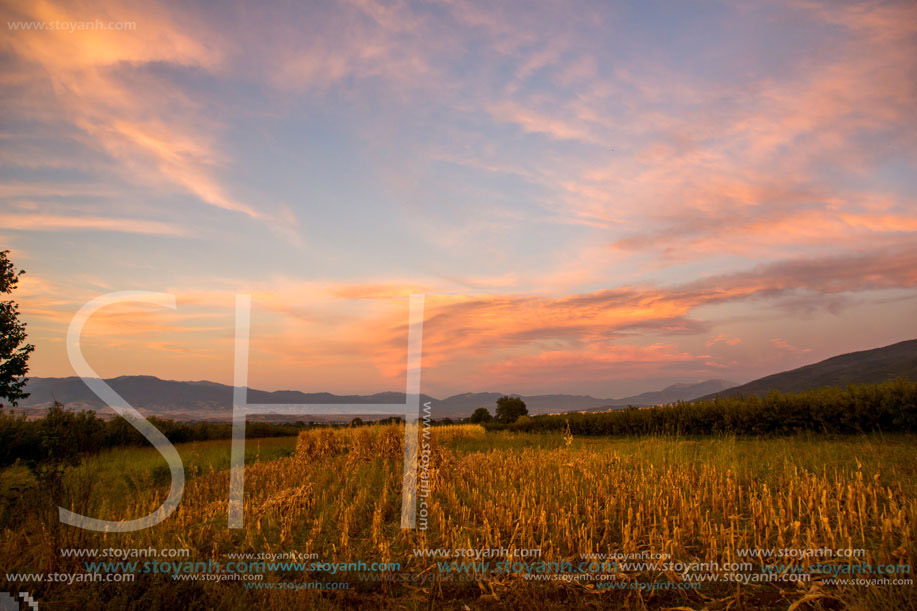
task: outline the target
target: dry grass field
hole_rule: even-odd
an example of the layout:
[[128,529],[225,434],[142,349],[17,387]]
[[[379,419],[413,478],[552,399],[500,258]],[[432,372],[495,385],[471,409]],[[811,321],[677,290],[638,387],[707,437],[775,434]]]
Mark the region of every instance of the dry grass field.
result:
[[[174,514],[156,527],[135,533],[103,534],[56,525],[53,500],[17,467],[6,470],[0,548],[6,573],[87,573],[86,558],[62,557],[61,548],[182,548],[190,550],[187,560],[228,562],[234,553],[277,555],[293,551],[320,563],[365,563],[367,567],[338,570],[275,566],[258,582],[197,580],[136,571],[132,581],[81,583],[7,583],[6,589],[31,590],[46,608],[101,608],[111,605],[148,609],[201,608],[463,608],[876,609],[915,608],[914,585],[833,585],[829,578],[844,577],[851,566],[917,565],[917,470],[913,436],[807,437],[766,439],[576,438],[566,434],[488,433],[474,425],[433,428],[431,458],[427,472],[429,516],[424,530],[400,530],[403,427],[389,426],[308,430],[295,439],[249,440],[245,481],[245,529],[227,529],[228,442],[206,442],[180,445],[188,477],[184,498]],[[63,494],[72,510],[107,519],[124,519],[146,514],[163,500],[170,480],[164,462],[153,449],[106,451],[64,474]],[[749,557],[742,549],[833,550],[835,556]],[[504,549],[504,557],[457,557],[454,550]],[[614,566],[585,567],[608,554],[631,559]],[[783,576],[768,582],[739,582],[733,574]],[[372,571],[370,563],[397,563],[397,570]],[[700,574],[715,575],[693,588],[685,586]],[[837,557],[837,550],[864,550],[856,557]],[[540,550],[537,556],[513,556],[514,550]],[[453,551],[452,557],[428,555],[439,549]],[[823,565],[842,568],[827,576]],[[793,579],[793,574],[811,575],[808,581]]]

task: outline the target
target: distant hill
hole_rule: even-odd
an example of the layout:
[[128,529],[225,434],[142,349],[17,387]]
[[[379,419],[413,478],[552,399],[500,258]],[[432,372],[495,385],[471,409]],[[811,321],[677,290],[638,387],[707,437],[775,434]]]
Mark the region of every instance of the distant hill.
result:
[[[155,415],[178,420],[227,420],[232,416],[233,387],[208,381],[179,381],[165,380],[152,376],[122,376],[105,380],[107,384],[136,409],[146,415]],[[26,389],[31,395],[19,404],[25,408],[33,407],[45,408],[57,401],[72,409],[101,411],[106,405],[77,377],[61,378],[30,378]],[[306,393],[288,390],[270,392],[249,388],[248,403],[282,404],[326,403],[331,404],[354,403],[385,403],[396,404],[404,402],[404,393],[385,392],[368,395],[336,395],[328,393]],[[280,418],[284,420],[333,420],[337,418],[315,415],[304,415]],[[429,401],[433,398],[422,394],[422,401]]]
[[[179,381],[165,380],[152,376],[122,376],[104,380],[121,396],[142,413],[180,420],[227,420],[231,418],[233,387],[208,381]],[[731,383],[720,380],[711,380],[697,384],[675,384],[663,390],[619,399],[606,399],[583,395],[568,395],[562,394],[522,396],[531,414],[539,414],[614,408],[632,405],[647,405],[693,399],[700,395],[729,387]],[[104,411],[106,405],[77,377],[55,378],[32,377],[26,390],[32,394],[20,403],[20,407],[29,410],[43,409],[58,401],[70,409]],[[248,402],[263,404],[294,404],[315,403],[338,404],[383,403],[396,404],[404,402],[404,393],[389,392],[366,395],[336,395],[328,393],[309,393],[287,390],[273,392],[249,389]],[[460,418],[468,416],[478,407],[486,407],[493,413],[497,399],[505,393],[461,393],[441,400],[427,395],[421,395],[421,402],[431,402],[433,417],[438,418]],[[331,416],[302,415],[271,418],[277,420],[339,420],[343,418]]]
[[873,384],[895,379],[899,377],[911,380],[917,380],[917,340],[908,340],[885,347],[843,354],[809,365],[788,371],[771,375],[745,384],[709,394],[699,399],[711,399],[717,396],[754,395],[763,395],[773,390],[788,393],[800,392],[827,386],[845,387],[850,384]]
[[519,396],[525,401],[527,408],[531,414],[539,414],[563,411],[571,411],[586,410],[603,404],[608,400],[582,395],[567,395],[561,394],[524,396],[511,393],[487,392],[483,393],[464,393],[433,402],[434,413],[441,417],[462,417],[470,415],[476,408],[487,407],[494,414],[496,400],[505,394],[512,396]]
[[451,417],[463,417],[469,415],[478,407],[486,407],[493,413],[497,399],[505,394],[521,397],[525,402],[530,414],[543,414],[582,411],[604,410],[630,406],[646,406],[683,400],[691,400],[701,395],[734,386],[734,383],[723,380],[709,380],[694,384],[674,384],[661,391],[649,392],[619,399],[605,399],[584,395],[553,394],[549,395],[517,395],[509,393],[466,393],[455,395],[433,403],[435,413]]
[[688,401],[703,395],[718,392],[733,387],[736,383],[725,380],[716,379],[694,384],[672,384],[661,391],[649,392],[634,396],[616,400],[609,405],[615,406],[646,406],[673,403],[677,401]]

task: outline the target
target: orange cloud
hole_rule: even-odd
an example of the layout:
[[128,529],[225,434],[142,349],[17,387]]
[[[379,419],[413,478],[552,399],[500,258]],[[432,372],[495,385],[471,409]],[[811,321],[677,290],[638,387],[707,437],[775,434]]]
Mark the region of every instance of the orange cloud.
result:
[[114,218],[93,216],[71,216],[44,214],[8,214],[0,213],[0,224],[11,229],[37,231],[96,230],[155,235],[180,236],[186,234],[186,229],[163,222],[137,219]]
[[[528,181],[546,187],[571,221],[586,221],[603,230],[616,250],[658,258],[662,264],[735,254],[751,257],[782,257],[789,247],[797,251],[817,245],[836,251],[853,242],[884,240],[888,234],[915,233],[914,198],[886,192],[872,177],[878,165],[899,154],[909,158],[917,143],[912,117],[917,113],[917,98],[911,76],[917,66],[913,42],[917,12],[912,3],[871,3],[827,7],[823,3],[791,2],[764,10],[788,18],[837,26],[829,37],[831,52],[811,51],[779,76],[701,82],[645,57],[636,69],[616,68],[608,78],[592,78],[574,90],[549,91],[492,102],[488,107],[494,120],[583,145],[582,152],[566,147],[563,154],[545,155],[537,165],[528,159],[523,168]],[[579,275],[601,279],[604,259],[582,269]],[[839,171],[862,180],[870,186],[850,186],[835,178]],[[825,41],[813,40],[813,50]]]
[[[866,290],[917,287],[917,249],[911,246],[803,261],[784,261],[734,274],[709,277],[679,285],[623,287],[563,296],[478,294],[434,292],[454,287],[425,287],[424,380],[434,387],[455,387],[467,382],[481,388],[524,381],[555,384],[604,376],[658,377],[662,372],[696,376],[717,363],[707,354],[686,350],[659,337],[707,337],[706,346],[740,344],[740,338],[727,334],[709,335],[715,323],[701,318],[705,306],[755,299],[807,296],[814,300]],[[253,293],[251,356],[252,386],[296,385],[304,388],[377,390],[400,388],[403,383],[408,321],[406,296],[423,285],[412,283],[384,285],[311,282],[274,278],[255,284],[225,280],[207,290],[176,286],[169,290],[179,296],[177,312],[127,304],[104,309],[86,324],[86,350],[103,376],[137,372],[125,369],[124,357],[143,365],[143,372],[185,378],[195,356],[205,355],[215,379],[228,383],[231,375],[235,293]],[[77,291],[27,275],[31,283],[22,285],[21,306],[35,340],[44,346],[63,336],[73,313],[94,295],[84,288]],[[36,352],[44,366],[67,372],[63,347]],[[771,343],[780,350],[792,350],[791,345],[778,338]]]
[[684,364],[690,370],[692,365],[705,366],[708,355],[694,355],[678,350],[674,345],[652,344],[647,346],[632,346],[624,345],[594,346],[581,350],[549,350],[537,354],[521,355],[509,358],[482,367],[473,380],[479,385],[492,385],[529,384],[549,379],[558,384],[564,384],[602,379],[626,379],[636,377],[645,377],[647,373],[672,364]]
[[[44,113],[43,120],[66,120],[83,132],[86,144],[107,153],[122,165],[126,179],[133,183],[168,185],[191,194],[206,204],[265,221],[279,233],[295,238],[295,219],[283,211],[268,212],[235,200],[220,182],[215,171],[226,163],[213,139],[221,127],[201,112],[200,104],[136,68],[159,63],[219,72],[227,59],[227,44],[199,24],[176,18],[162,7],[146,6],[141,8],[115,1],[87,5],[42,0],[10,3],[3,12],[6,21],[52,23],[114,22],[135,24],[131,29],[119,30],[106,28],[72,32],[61,29],[4,30],[7,44],[19,60],[19,87],[26,87],[16,109],[25,114]],[[35,92],[46,81],[50,83],[54,100],[34,107]]]
[[805,354],[812,351],[810,348],[799,348],[782,339],[778,338],[771,339],[771,343],[779,349],[798,354]]
[[716,344],[723,343],[729,346],[734,346],[738,345],[742,342],[741,338],[740,338],[726,334],[718,334],[718,335],[708,340],[705,345],[708,347],[711,347]]

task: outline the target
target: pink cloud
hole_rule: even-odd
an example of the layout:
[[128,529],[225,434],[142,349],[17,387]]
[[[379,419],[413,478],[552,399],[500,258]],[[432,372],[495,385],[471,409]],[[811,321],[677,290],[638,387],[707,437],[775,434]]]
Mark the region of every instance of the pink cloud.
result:
[[0,224],[10,229],[19,230],[44,231],[93,230],[155,235],[174,236],[187,235],[186,228],[159,221],[92,216],[77,216],[57,215],[38,213],[33,214],[15,213],[0,213]]
[[770,340],[772,344],[779,349],[797,354],[805,354],[811,352],[811,348],[799,348],[782,339],[778,338],[774,338]]
[[710,338],[705,344],[708,348],[718,344],[722,343],[728,346],[734,346],[738,345],[742,342],[741,338],[740,338],[726,334],[718,334],[717,336]]

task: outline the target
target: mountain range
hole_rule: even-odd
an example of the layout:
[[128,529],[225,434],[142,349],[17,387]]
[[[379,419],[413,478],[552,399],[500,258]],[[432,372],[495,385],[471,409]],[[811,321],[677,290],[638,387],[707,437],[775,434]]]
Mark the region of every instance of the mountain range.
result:
[[[180,420],[226,420],[232,416],[233,387],[208,381],[172,381],[150,376],[122,376],[104,380],[126,401],[145,415],[154,415]],[[711,380],[695,384],[675,384],[662,390],[619,399],[606,399],[583,395],[558,394],[523,396],[530,413],[537,414],[654,404],[691,399],[704,394],[728,388],[735,385],[724,380]],[[77,377],[55,378],[29,378],[27,389],[31,396],[19,403],[23,409],[46,408],[58,401],[71,409],[105,411],[107,406]],[[327,393],[307,393],[293,390],[269,391],[248,389],[248,402],[262,404],[309,404],[314,403],[339,404],[404,403],[404,393],[388,392],[367,395],[338,395]],[[485,392],[457,394],[441,400],[427,395],[421,395],[421,402],[431,402],[434,418],[460,418],[470,415],[477,407],[487,407],[493,412],[497,399],[507,393]],[[341,418],[332,416],[304,416],[272,418],[283,420],[336,420]]]
[[[723,380],[712,380],[691,384],[674,384],[661,390],[618,399],[605,399],[584,395],[555,394],[522,396],[531,415],[577,411],[602,411],[631,406],[644,406],[736,395],[762,395],[771,391],[798,392],[819,387],[881,382],[897,378],[917,380],[917,340],[909,340],[880,348],[844,354],[795,369],[771,375],[740,385]],[[208,381],[170,381],[151,376],[123,376],[106,380],[109,385],[141,413],[181,420],[228,420],[232,413],[233,387]],[[53,378],[34,378],[29,379],[27,390],[32,395],[19,403],[26,412],[39,413],[58,400],[70,409],[106,411],[106,407],[79,377]],[[404,393],[386,392],[369,395],[336,395],[328,393],[307,393],[293,390],[271,391],[249,389],[248,402],[263,404],[293,404],[316,403],[336,404],[403,403]],[[486,407],[493,412],[497,399],[505,393],[482,392],[457,394],[441,400],[427,395],[420,396],[423,403],[430,402],[434,418],[460,418],[470,415],[477,407]],[[299,416],[266,416],[259,419],[288,420],[342,420],[340,416],[303,415]],[[348,414],[348,418],[362,414]]]

